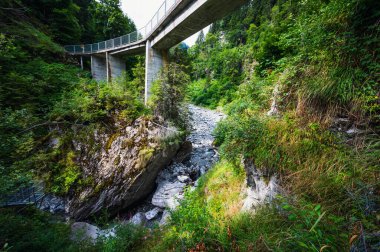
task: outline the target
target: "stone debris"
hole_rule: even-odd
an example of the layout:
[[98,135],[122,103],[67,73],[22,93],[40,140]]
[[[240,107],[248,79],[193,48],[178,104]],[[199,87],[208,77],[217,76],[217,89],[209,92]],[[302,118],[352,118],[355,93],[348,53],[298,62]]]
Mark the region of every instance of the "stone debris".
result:
[[36,206],[40,209],[40,210],[49,212],[53,214],[65,214],[67,213],[66,208],[66,204],[64,199],[50,194],[48,194],[44,196],[40,204]]
[[111,228],[103,230],[99,229],[97,226],[84,222],[76,222],[71,225],[71,239],[74,241],[82,241],[86,240],[90,241],[94,243],[100,237],[108,238],[111,237],[115,237],[116,235],[116,227]]
[[130,223],[134,224],[135,225],[145,225],[147,221],[146,215],[143,213],[139,212],[137,213],[131,218]]
[[[179,205],[179,201],[183,198],[184,191],[186,187],[192,188],[194,183],[198,178],[209,170],[217,161],[219,157],[213,146],[214,139],[212,133],[216,126],[217,122],[224,118],[224,114],[214,111],[194,106],[189,104],[189,110],[191,117],[191,126],[192,130],[185,143],[179,153],[179,157],[174,158],[174,162],[168,167],[161,171],[156,181],[158,185],[152,199],[152,204],[159,207],[173,209]],[[160,225],[167,223],[167,219],[170,214],[166,209],[161,218]]]
[[163,211],[161,208],[157,207],[155,207],[155,208],[145,213],[146,219],[149,220],[155,219],[159,214],[159,213]]
[[185,183],[177,182],[172,182],[166,181],[159,185],[159,187],[154,194],[152,200],[152,204],[159,207],[172,209],[176,208],[179,204],[178,200],[184,197],[183,196],[184,189],[186,185]]
[[170,219],[170,212],[167,210],[166,209],[163,213],[162,217],[159,223],[159,226],[165,226],[167,223],[168,225],[168,223]]

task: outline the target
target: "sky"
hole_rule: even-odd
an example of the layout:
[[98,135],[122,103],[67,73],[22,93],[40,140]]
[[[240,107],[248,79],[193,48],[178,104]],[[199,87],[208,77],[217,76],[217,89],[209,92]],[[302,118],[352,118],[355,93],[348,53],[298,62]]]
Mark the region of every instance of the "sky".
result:
[[[143,28],[154,15],[161,5],[164,0],[121,0],[122,5],[122,9],[128,16],[130,18],[134,21],[138,29]],[[198,36],[198,32],[184,41],[187,45],[192,46],[195,42]],[[208,26],[204,30],[205,34],[208,32]]]

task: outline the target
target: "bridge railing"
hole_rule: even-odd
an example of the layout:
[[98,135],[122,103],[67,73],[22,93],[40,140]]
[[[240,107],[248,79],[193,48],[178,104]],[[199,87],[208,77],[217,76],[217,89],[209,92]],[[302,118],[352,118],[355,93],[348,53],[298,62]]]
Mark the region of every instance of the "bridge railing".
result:
[[44,194],[44,186],[42,182],[32,182],[19,188],[16,192],[11,193],[7,195],[1,195],[0,198],[0,207],[9,206],[14,206],[25,205],[34,204],[38,202],[43,198]]
[[64,46],[65,51],[71,54],[88,54],[100,52],[118,48],[133,43],[145,40],[157,27],[173,10],[177,3],[182,0],[165,0],[154,15],[147,25],[140,29],[131,33],[115,38],[100,42],[91,44],[73,45],[68,45]]

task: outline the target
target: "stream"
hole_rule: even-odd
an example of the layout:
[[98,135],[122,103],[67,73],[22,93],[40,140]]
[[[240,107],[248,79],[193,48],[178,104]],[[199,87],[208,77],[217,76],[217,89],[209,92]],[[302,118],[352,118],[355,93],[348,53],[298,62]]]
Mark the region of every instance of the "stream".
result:
[[193,105],[189,105],[190,122],[191,130],[184,145],[185,150],[178,153],[172,164],[162,170],[156,180],[157,186],[156,190],[144,201],[130,211],[124,214],[123,219],[139,225],[151,226],[158,221],[162,226],[166,223],[169,216],[169,209],[174,209],[179,205],[179,201],[183,198],[185,188],[190,187],[196,187],[199,177],[208,171],[218,160],[218,155],[213,146],[214,139],[212,133],[218,123],[224,116],[224,114],[211,110],[199,107]]

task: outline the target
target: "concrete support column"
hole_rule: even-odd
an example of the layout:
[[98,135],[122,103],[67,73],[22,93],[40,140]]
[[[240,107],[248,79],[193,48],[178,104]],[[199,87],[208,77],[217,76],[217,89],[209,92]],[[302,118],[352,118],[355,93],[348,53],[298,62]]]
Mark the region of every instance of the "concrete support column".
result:
[[109,67],[110,71],[110,80],[108,81],[111,81],[118,77],[119,77],[123,74],[122,73],[126,71],[126,62],[122,59],[110,54],[108,54]]
[[84,70],[83,60],[83,56],[80,56],[80,59],[81,69]]
[[106,53],[106,79],[108,83],[111,82],[111,69],[109,59],[109,55],[107,51]]
[[91,55],[91,73],[93,78],[98,81],[106,80],[107,78],[107,69],[106,58],[99,56]]
[[158,50],[151,47],[151,41],[147,40],[146,45],[146,54],[145,75],[145,104],[147,104],[147,102],[151,94],[152,83],[157,79],[159,73],[162,68],[162,67],[167,66],[169,62],[168,57],[168,50]]
[[106,52],[104,56],[105,57],[92,55],[91,58],[91,72],[94,79],[98,81],[102,81],[106,80],[110,82],[115,78],[121,76],[124,70],[125,72],[126,68],[126,62],[123,60]]

